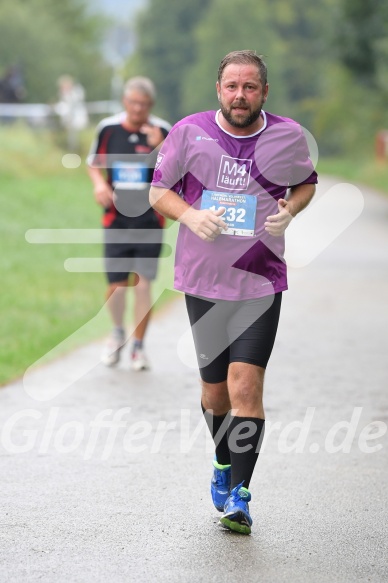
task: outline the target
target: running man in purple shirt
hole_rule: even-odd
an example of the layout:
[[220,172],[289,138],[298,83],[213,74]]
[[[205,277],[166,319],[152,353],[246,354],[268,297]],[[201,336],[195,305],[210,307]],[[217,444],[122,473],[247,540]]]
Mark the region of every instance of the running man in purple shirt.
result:
[[317,178],[301,126],[292,120],[262,110],[268,94],[267,69],[263,59],[251,50],[230,52],[220,63],[216,87],[220,109],[191,115],[176,124],[165,141],[158,156],[150,193],[151,204],[160,213],[181,223],[177,243],[175,263],[175,288],[184,292],[202,381],[202,410],[215,443],[211,492],[214,505],[222,514],[221,525],[246,535],[250,533],[252,522],[248,504],[251,498],[249,486],[264,434],[263,385],[265,370],[274,344],[279,318],[282,292],[287,289],[287,272],[284,257],[284,233],[291,220],[308,205],[314,195]]

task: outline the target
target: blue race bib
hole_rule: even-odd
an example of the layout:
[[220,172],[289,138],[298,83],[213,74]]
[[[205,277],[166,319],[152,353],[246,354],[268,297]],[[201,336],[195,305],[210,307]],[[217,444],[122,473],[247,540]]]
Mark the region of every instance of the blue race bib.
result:
[[257,204],[257,197],[253,195],[234,193],[224,193],[204,190],[202,194],[201,209],[208,209],[216,211],[221,207],[225,207],[226,211],[221,217],[228,224],[228,230],[221,233],[227,235],[254,236],[255,232],[255,224]]
[[148,168],[144,163],[138,162],[132,162],[128,163],[122,162],[114,162],[112,165],[112,184],[114,188],[132,189],[134,190],[147,188],[148,184],[147,180],[148,176]]

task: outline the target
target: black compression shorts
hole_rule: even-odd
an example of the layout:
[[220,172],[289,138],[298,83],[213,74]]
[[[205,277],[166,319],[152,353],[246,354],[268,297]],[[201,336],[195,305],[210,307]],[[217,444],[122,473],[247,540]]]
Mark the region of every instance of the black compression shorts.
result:
[[163,229],[148,229],[133,231],[138,235],[136,243],[132,239],[128,242],[125,228],[117,229],[115,223],[112,226],[104,229],[104,245],[105,265],[106,275],[109,283],[115,283],[127,280],[130,273],[136,273],[149,280],[154,280],[157,275],[158,261],[161,251],[162,245]]
[[194,341],[201,378],[208,383],[218,383],[227,380],[228,367],[231,362],[243,362],[266,368],[272,351],[276,335],[280,313],[282,292],[256,299],[239,301],[214,300],[186,294],[186,304],[193,335]]

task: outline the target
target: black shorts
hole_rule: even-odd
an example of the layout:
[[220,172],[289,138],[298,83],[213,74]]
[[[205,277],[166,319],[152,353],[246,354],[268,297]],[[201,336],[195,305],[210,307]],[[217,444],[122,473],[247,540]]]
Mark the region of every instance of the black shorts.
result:
[[136,273],[149,280],[154,280],[157,274],[158,260],[161,252],[163,231],[162,229],[148,229],[128,230],[123,228],[119,229],[114,224],[110,227],[104,229],[104,250],[106,275],[109,283],[115,283],[127,280],[130,273]]
[[186,304],[193,335],[194,341],[201,378],[208,383],[218,383],[227,380],[228,367],[231,362],[243,362],[266,368],[271,354],[275,339],[279,320],[282,296],[282,292],[252,300],[236,301],[216,300],[193,296],[186,294]]

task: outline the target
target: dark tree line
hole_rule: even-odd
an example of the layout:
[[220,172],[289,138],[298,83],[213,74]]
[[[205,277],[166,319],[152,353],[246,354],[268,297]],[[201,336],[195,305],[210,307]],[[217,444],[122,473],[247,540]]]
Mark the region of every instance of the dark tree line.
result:
[[320,152],[334,154],[371,146],[375,132],[381,127],[388,127],[387,101],[388,93],[388,3],[384,0],[321,0],[315,3],[308,0],[236,0],[229,2],[220,0],[149,0],[147,7],[137,20],[136,27],[138,42],[136,52],[128,63],[127,74],[140,73],[151,75],[159,90],[159,112],[173,121],[194,111],[217,107],[214,88],[218,62],[227,51],[250,47],[265,56],[269,69],[270,95],[267,105],[268,110],[296,118],[314,134],[319,143]]
[[0,44],[1,66],[0,74],[4,74],[10,67],[17,66],[23,74],[26,92],[26,98],[29,102],[54,101],[57,95],[56,86],[59,75],[69,74],[78,79],[85,86],[88,97],[94,99],[105,98],[109,95],[110,69],[105,63],[101,50],[101,40],[105,26],[103,20],[89,14],[85,0],[15,0],[11,2],[0,0]]

